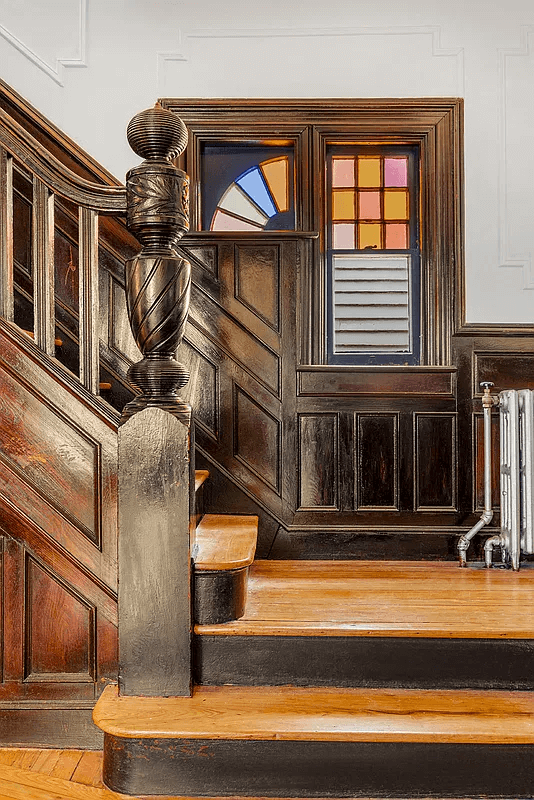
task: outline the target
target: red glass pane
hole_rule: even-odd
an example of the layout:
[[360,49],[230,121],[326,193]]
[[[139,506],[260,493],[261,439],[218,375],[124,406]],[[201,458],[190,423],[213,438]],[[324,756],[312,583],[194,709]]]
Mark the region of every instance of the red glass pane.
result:
[[359,192],[359,218],[364,220],[367,219],[381,219],[380,196],[380,192]]
[[407,225],[398,223],[386,224],[386,240],[385,249],[407,249],[408,246]]

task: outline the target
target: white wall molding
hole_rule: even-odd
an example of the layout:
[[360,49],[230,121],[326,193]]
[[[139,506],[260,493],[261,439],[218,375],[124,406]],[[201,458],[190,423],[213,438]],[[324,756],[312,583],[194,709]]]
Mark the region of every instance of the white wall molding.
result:
[[[509,58],[527,57],[532,55],[530,37],[534,32],[534,25],[522,25],[520,29],[520,46],[516,48],[504,49],[499,49],[499,90],[500,94],[499,123],[499,162],[498,179],[499,201],[498,241],[499,253],[499,267],[510,267],[521,268],[523,272],[524,289],[534,289],[534,277],[532,265],[532,253],[526,253],[518,258],[510,258],[510,221],[508,204],[509,184],[508,171],[508,123],[509,107],[507,66]],[[525,102],[532,102],[532,98],[525,98]]]
[[465,80],[464,51],[463,47],[451,48],[444,48],[441,41],[442,31],[441,26],[386,26],[382,27],[337,27],[315,28],[274,28],[242,29],[230,28],[210,29],[206,28],[192,29],[184,34],[181,52],[158,53],[158,91],[164,92],[168,62],[186,62],[190,60],[191,41],[195,40],[289,38],[324,38],[328,37],[343,38],[382,36],[390,36],[394,37],[419,35],[431,37],[431,51],[433,57],[455,57],[457,62],[456,95],[463,97],[465,93]]
[[0,24],[0,35],[19,52],[60,86],[64,85],[63,74],[64,68],[74,68],[87,67],[86,56],[87,7],[88,0],[78,0],[78,23],[77,34],[79,55],[75,58],[57,58],[54,64],[50,64],[5,27]]

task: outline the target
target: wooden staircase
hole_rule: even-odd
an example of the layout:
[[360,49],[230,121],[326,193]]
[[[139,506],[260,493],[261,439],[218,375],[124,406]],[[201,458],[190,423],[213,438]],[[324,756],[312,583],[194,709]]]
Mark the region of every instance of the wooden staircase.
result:
[[[255,523],[251,518],[207,515],[197,529],[197,546],[204,547],[203,568],[246,572],[248,588],[244,614],[224,623],[196,621],[193,653],[194,689],[191,697],[152,698],[119,696],[116,687],[108,686],[95,707],[94,721],[105,734],[103,780],[113,791],[136,795],[291,797],[531,797],[534,784],[534,624],[530,611],[534,601],[534,588],[529,572],[462,570],[452,563],[258,561],[249,566]],[[211,616],[217,618],[219,599],[227,615],[228,597],[211,588]]]

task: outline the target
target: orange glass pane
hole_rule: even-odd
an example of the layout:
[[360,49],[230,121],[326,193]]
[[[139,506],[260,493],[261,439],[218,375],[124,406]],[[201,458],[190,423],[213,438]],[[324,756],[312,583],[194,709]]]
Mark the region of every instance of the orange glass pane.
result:
[[333,187],[353,187],[355,184],[354,180],[355,174],[355,163],[354,158],[334,158],[332,164],[332,183]]
[[341,223],[333,225],[333,249],[347,249],[351,250],[355,248],[355,228],[354,224]]
[[384,219],[396,219],[400,220],[404,219],[408,219],[408,191],[402,191],[386,190],[384,193]]
[[289,160],[287,156],[286,156],[262,162],[260,166],[269,189],[279,212],[283,212],[289,210]]
[[380,192],[359,192],[359,219],[381,219],[380,196]]
[[370,158],[358,157],[358,187],[381,187],[381,177],[380,158]]
[[361,223],[358,225],[359,233],[359,241],[358,245],[359,249],[363,249],[367,247],[375,247],[379,249],[381,248],[381,225],[378,223]]
[[355,209],[354,205],[355,195],[354,191],[341,190],[339,191],[334,191],[332,198],[332,218],[336,220],[355,219]]
[[385,249],[407,249],[408,245],[407,225],[400,223],[388,223],[386,226],[386,238]]

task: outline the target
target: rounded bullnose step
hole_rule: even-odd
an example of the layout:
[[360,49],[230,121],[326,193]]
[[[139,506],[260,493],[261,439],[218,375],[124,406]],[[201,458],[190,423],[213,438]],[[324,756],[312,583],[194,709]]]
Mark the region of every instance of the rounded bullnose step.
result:
[[94,722],[105,732],[104,781],[113,790],[136,794],[232,795],[278,797],[364,797],[424,797],[440,793],[451,796],[529,797],[534,780],[534,699],[527,693],[455,691],[377,690],[322,688],[220,686],[195,688],[192,697],[172,698],[118,697],[116,687],[107,687],[94,710]]
[[194,609],[195,621],[199,624],[219,624],[239,619],[244,614],[246,601],[249,569],[253,562],[257,542],[258,518],[254,516],[208,514],[202,518],[196,529],[192,553],[195,574]]

